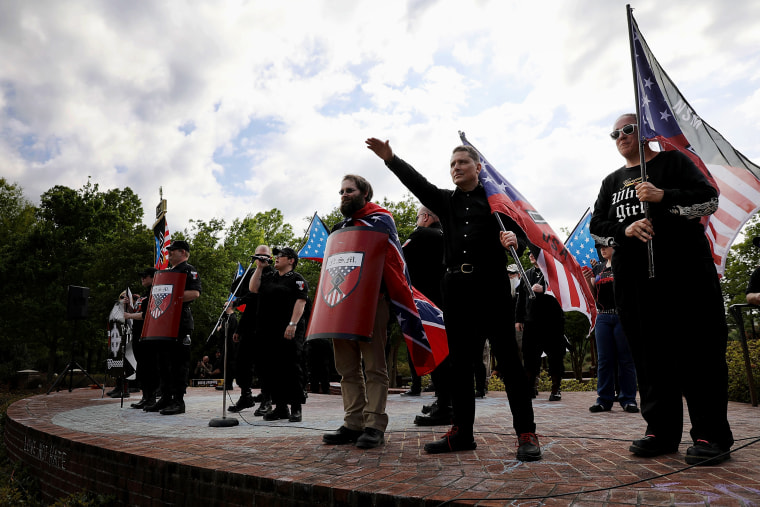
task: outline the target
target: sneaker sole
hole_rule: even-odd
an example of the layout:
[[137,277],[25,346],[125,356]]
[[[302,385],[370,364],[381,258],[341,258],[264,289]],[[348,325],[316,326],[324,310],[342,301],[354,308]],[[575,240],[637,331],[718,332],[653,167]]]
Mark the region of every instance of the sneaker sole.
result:
[[675,453],[679,450],[677,447],[669,449],[661,449],[655,450],[647,449],[631,445],[628,450],[635,455],[641,457],[657,457],[657,456]]
[[447,449],[439,448],[428,448],[427,445],[423,449],[429,454],[440,454],[454,452],[471,451],[477,449],[477,443],[473,442],[471,446],[460,447],[453,449],[445,448]]
[[526,461],[530,462],[534,461],[538,461],[542,459],[542,454],[537,455],[523,455],[517,454],[516,457],[519,461]]

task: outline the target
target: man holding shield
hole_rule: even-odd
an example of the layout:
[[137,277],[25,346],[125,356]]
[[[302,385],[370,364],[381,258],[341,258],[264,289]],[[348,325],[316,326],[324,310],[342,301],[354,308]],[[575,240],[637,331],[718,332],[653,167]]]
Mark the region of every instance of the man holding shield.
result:
[[[382,288],[377,303],[373,332],[370,341],[335,338],[333,342],[336,370],[341,376],[341,389],[345,413],[343,425],[335,432],[322,435],[324,443],[334,445],[354,443],[360,448],[374,448],[384,444],[384,433],[388,423],[386,408],[389,383],[385,353],[389,308],[387,297]],[[341,197],[340,209],[345,219],[333,227],[331,232],[347,227],[364,225],[362,221],[372,221],[382,213],[387,220],[375,220],[392,238],[397,236],[395,223],[386,210],[371,202],[373,191],[370,184],[365,178],[355,175],[347,175],[343,178],[339,193]]]

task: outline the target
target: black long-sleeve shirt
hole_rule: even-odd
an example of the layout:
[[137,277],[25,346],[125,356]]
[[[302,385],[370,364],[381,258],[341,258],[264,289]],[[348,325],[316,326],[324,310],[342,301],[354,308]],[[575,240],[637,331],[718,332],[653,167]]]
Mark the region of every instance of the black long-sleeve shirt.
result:
[[[442,225],[444,241],[444,261],[447,267],[457,267],[464,263],[471,264],[477,269],[497,269],[506,271],[508,260],[507,254],[499,239],[500,228],[497,219],[493,216],[483,186],[479,184],[474,190],[467,192],[457,189],[453,190],[437,188],[406,162],[395,156],[385,164],[419,200],[425,206],[438,216]],[[518,255],[528,242],[522,230],[510,217],[500,214],[506,228],[516,233],[518,237]]]

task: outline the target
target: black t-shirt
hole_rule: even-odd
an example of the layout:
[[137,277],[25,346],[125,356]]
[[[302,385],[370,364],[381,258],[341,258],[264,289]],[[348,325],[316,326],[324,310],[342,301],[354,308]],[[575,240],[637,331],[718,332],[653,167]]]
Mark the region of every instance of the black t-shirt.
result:
[[[281,276],[276,270],[271,272],[262,274],[259,290],[258,304],[258,318],[256,324],[257,334],[264,336],[282,337],[287,326],[291,319],[294,307],[297,301],[302,299],[308,301],[308,285],[303,276],[293,270]],[[301,337],[305,334],[306,320],[306,310],[299,321],[296,330],[296,337]]]
[[612,267],[606,267],[606,260],[595,265],[593,269],[595,277],[595,284],[596,306],[599,311],[606,311],[615,310],[614,281],[614,276]]
[[445,273],[445,267],[443,260],[444,238],[439,224],[429,227],[419,227],[414,230],[407,241],[402,247],[404,258],[407,264],[412,285],[440,308],[442,303],[441,282]]
[[751,275],[745,294],[754,293],[760,293],[760,266],[753,271]]
[[[196,269],[191,265],[185,261],[170,269],[167,271],[174,272],[181,272],[186,274],[185,291],[195,290],[201,293],[202,289],[200,277]],[[190,307],[192,301],[188,302],[183,302],[182,315],[180,322],[180,327],[187,330],[192,330],[194,327],[194,323],[192,313]]]

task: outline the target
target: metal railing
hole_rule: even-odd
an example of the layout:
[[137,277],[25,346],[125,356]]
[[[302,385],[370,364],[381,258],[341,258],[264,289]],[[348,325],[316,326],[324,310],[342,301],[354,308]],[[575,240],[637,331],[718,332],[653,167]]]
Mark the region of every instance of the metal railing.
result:
[[[735,304],[730,306],[729,311],[736,321],[739,329],[740,342],[743,354],[751,403],[753,407],[758,407],[758,399],[752,371],[752,367],[748,348],[743,318],[745,309],[751,310],[760,309],[760,307],[746,303],[744,304]],[[752,327],[753,339],[755,335],[754,324]]]

